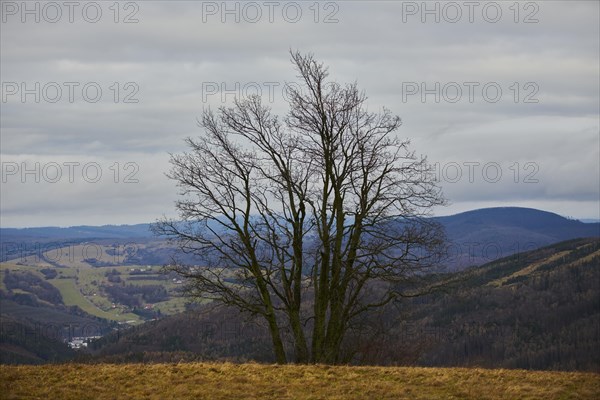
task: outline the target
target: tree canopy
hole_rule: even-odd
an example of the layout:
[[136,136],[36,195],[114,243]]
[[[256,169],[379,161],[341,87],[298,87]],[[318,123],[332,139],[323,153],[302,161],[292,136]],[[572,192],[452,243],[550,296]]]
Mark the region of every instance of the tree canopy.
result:
[[176,242],[183,252],[197,254],[199,267],[173,263],[168,267],[186,278],[186,290],[189,295],[230,305],[264,318],[269,328],[277,361],[343,363],[342,345],[354,323],[371,310],[384,306],[407,294],[410,284],[438,265],[443,252],[444,235],[440,227],[427,218],[433,207],[445,202],[425,159],[416,157],[408,140],[400,140],[395,134],[402,121],[387,109],[376,112],[367,111],[365,94],[359,90],[356,83],[343,85],[328,79],[328,69],[309,55],[292,52],[291,59],[302,85],[289,88],[289,112],[282,118],[274,115],[258,96],[235,100],[231,106],[205,111],[199,121],[203,135],[186,140],[189,151],[171,156],[172,169],[167,175],[178,183],[181,197],[176,204],[180,220],[163,219],[155,225],[155,230]]

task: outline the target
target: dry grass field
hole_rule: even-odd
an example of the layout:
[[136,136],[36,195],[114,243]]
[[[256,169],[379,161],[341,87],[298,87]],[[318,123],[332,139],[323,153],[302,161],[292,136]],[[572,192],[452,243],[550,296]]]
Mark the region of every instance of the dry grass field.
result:
[[213,363],[181,363],[177,364],[105,364],[91,365],[71,364],[36,366],[0,366],[0,398],[6,399],[197,399],[464,399],[600,399],[600,374],[586,373],[446,368],[314,366]]

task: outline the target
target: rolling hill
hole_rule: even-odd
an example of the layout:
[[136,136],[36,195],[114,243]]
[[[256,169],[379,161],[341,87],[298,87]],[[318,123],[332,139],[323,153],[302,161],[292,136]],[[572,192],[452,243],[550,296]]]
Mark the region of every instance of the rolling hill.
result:
[[600,237],[600,223],[584,223],[577,220],[568,219],[553,213],[529,208],[511,207],[501,207],[469,211],[451,216],[434,218],[444,226],[449,242],[448,252],[450,265],[458,269],[473,265],[480,265],[516,253],[532,250],[555,243],[571,239],[589,237]]

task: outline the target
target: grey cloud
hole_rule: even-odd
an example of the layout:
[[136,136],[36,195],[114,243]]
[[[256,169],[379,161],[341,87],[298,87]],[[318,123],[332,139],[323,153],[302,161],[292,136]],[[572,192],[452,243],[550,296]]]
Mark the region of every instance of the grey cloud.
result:
[[[107,3],[103,3],[103,19],[94,25],[78,19],[73,23],[23,23],[12,17],[1,24],[2,82],[33,83],[96,82],[104,92],[101,100],[93,104],[80,99],[54,102],[21,102],[18,94],[2,102],[1,141],[2,162],[84,160],[99,159],[106,168],[114,162],[136,162],[144,182],[130,187],[106,184],[32,184],[9,180],[2,184],[2,226],[63,225],[98,223],[147,222],[172,211],[177,189],[163,175],[169,169],[167,152],[183,151],[183,138],[201,133],[195,121],[205,107],[223,106],[222,93],[205,93],[206,83],[224,84],[226,89],[257,83],[267,95],[266,82],[278,84],[270,106],[279,114],[287,110],[281,89],[285,83],[297,80],[287,55],[290,48],[312,53],[330,67],[331,77],[340,82],[357,82],[367,92],[371,111],[386,106],[404,119],[398,136],[412,138],[415,151],[442,165],[454,162],[500,163],[506,178],[513,163],[535,163],[539,168],[536,185],[515,184],[509,178],[492,184],[481,178],[473,182],[440,182],[454,205],[436,212],[443,214],[490,205],[519,205],[537,207],[577,217],[599,218],[599,68],[600,26],[597,2],[575,1],[536,2],[538,24],[515,23],[509,2],[499,2],[504,13],[499,23],[487,23],[478,13],[473,24],[463,19],[456,23],[421,23],[419,15],[402,18],[402,7],[423,2],[336,2],[338,23],[321,23],[331,9],[320,9],[319,22],[315,24],[310,2],[302,3],[303,17],[298,23],[289,23],[276,12],[273,24],[264,17],[257,23],[221,21],[218,15],[203,20],[201,2],[138,2],[137,24],[114,23]],[[465,90],[461,99],[453,104],[443,96],[438,104],[430,94],[422,103],[420,93],[403,99],[403,84],[409,82],[428,85],[471,82],[499,84],[503,91],[498,103],[487,102],[478,88],[471,103]],[[123,103],[126,82],[138,84],[137,103]],[[523,103],[529,82],[537,84],[536,103]],[[115,102],[110,86],[119,83],[119,101]],[[515,103],[513,83],[518,82],[519,100]],[[529,10],[519,9],[521,21]]]

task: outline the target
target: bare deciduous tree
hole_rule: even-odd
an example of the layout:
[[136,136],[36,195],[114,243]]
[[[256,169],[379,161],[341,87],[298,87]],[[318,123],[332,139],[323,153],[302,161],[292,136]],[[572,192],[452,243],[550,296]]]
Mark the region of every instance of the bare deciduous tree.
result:
[[311,56],[292,53],[292,61],[299,73],[303,88],[290,89],[289,112],[282,121],[256,97],[235,100],[233,107],[220,107],[217,114],[206,110],[199,122],[206,132],[197,139],[188,138],[189,152],[171,156],[172,169],[168,176],[178,182],[183,198],[175,204],[182,218],[178,221],[164,219],[155,224],[155,230],[177,242],[181,250],[198,256],[200,268],[174,263],[168,267],[186,278],[188,295],[217,301],[263,317],[269,327],[277,363],[288,362],[284,334],[292,341],[294,362],[342,363],[340,350],[344,337],[357,318],[406,294],[407,284],[420,277],[438,262],[444,233],[427,217],[433,207],[445,203],[423,158],[418,160],[409,149],[409,141],[401,141],[393,135],[402,123],[386,109],[378,113],[366,111],[366,97],[355,84],[343,85],[327,81],[328,70]]

